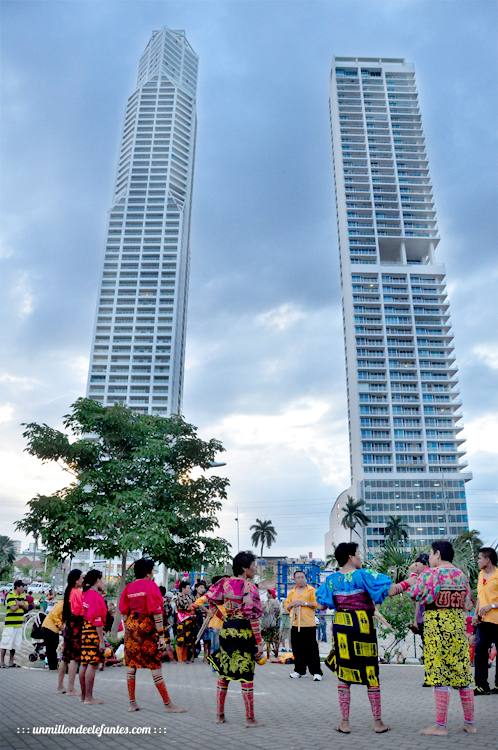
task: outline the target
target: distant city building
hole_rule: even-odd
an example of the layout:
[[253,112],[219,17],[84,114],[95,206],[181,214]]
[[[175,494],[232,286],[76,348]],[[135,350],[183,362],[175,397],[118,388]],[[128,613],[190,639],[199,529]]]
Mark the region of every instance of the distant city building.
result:
[[436,255],[439,236],[413,66],[403,59],[334,57],[331,75],[330,105],[345,340],[350,448],[351,486],[339,496],[330,514],[330,528],[325,540],[326,555],[338,541],[349,541],[349,531],[340,526],[347,495],[366,501],[365,511],[372,521],[365,531],[353,535],[369,552],[384,541],[384,530],[389,516],[400,516],[409,527],[410,542],[422,546],[437,538],[454,536],[468,528],[465,483],[472,477],[463,458],[461,408],[444,267]]
[[180,412],[183,381],[190,251],[189,244],[196,123],[196,93],[198,60],[183,31],[164,29],[153,33],[140,60],[136,88],[127,101],[112,206],[109,214],[106,247],[91,355],[87,395],[105,405],[120,403],[128,405],[139,413],[164,415]]
[[[105,579],[121,576],[121,557],[110,558],[106,558],[92,550],[83,550],[75,553],[66,563],[67,572],[70,568],[76,568],[81,569],[84,574],[91,569],[96,569],[101,571]],[[142,553],[138,551],[128,553],[127,559],[127,567],[131,566],[133,562],[141,557]]]

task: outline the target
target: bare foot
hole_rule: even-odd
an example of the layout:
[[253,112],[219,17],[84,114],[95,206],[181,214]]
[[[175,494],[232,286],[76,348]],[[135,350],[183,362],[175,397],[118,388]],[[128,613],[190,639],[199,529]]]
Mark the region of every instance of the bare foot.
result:
[[383,720],[379,720],[374,722],[374,729],[375,733],[384,733],[390,731],[390,727],[386,726],[382,721]]
[[421,730],[420,734],[428,736],[447,736],[448,732],[446,728],[435,725],[433,725]]
[[80,695],[80,693],[74,690],[70,691],[67,691],[66,695],[70,697],[79,697]]
[[174,704],[171,702],[169,703],[164,705],[165,710],[170,713],[183,713],[188,711],[188,709],[184,707]]
[[251,719],[253,720],[246,720],[246,728],[259,727],[265,726],[264,725],[264,723],[260,722],[255,719]]
[[101,699],[93,698],[89,699],[85,699],[84,701],[84,704],[89,705],[95,705],[102,704],[105,702]]
[[221,724],[226,723],[225,715],[224,714],[220,714],[222,715],[217,716],[216,721],[217,724]]
[[465,723],[463,727],[463,731],[470,734],[475,734],[478,732],[477,731],[476,727],[472,724]]
[[337,728],[338,733],[343,733],[347,734],[352,732],[351,731],[349,721],[343,720],[341,720]]
[[130,705],[128,711],[131,712],[139,711],[140,709],[140,707],[135,703],[131,704]]
[[58,694],[66,694],[66,690],[61,688],[58,688],[56,692]]

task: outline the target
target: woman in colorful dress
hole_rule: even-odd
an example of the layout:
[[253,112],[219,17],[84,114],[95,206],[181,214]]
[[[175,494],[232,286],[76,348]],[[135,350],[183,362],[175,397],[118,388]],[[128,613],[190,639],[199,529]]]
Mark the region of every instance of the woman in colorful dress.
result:
[[224,578],[210,588],[206,594],[212,614],[219,612],[221,607],[225,609],[223,626],[219,635],[219,649],[217,653],[210,656],[209,660],[219,675],[217,683],[217,723],[225,723],[225,701],[230,681],[240,681],[246,714],[246,727],[258,726],[254,713],[254,697],[253,693],[255,661],[261,659],[263,652],[263,643],[260,631],[260,619],[263,614],[258,590],[252,580],[256,573],[256,557],[250,552],[239,552],[233,559],[233,576]]
[[177,657],[179,662],[192,662],[194,658],[195,652],[196,625],[195,614],[192,608],[195,598],[191,591],[190,581],[181,581],[179,588],[179,593],[176,599],[177,618],[176,641],[176,647]]
[[339,571],[332,573],[316,591],[316,599],[322,607],[336,610],[333,626],[333,655],[326,663],[339,679],[338,694],[341,719],[337,731],[348,734],[351,732],[349,720],[350,708],[350,684],[366,685],[376,733],[383,733],[389,731],[389,727],[384,724],[381,717],[381,699],[379,677],[377,637],[373,618],[376,604],[380,604],[387,596],[394,596],[402,591],[401,584],[396,584],[387,576],[362,567],[362,562],[358,550],[358,543],[339,543],[335,550],[335,557],[339,566]]
[[93,697],[93,690],[96,672],[99,666],[103,661],[103,654],[105,649],[104,632],[104,626],[107,614],[107,607],[101,593],[103,589],[102,584],[102,572],[92,568],[85,576],[83,582],[83,620],[81,647],[80,670],[79,676],[81,691],[81,700],[88,705],[99,704],[105,702]]
[[449,541],[437,541],[432,543],[429,558],[429,569],[418,575],[414,573],[401,585],[413,599],[424,606],[424,652],[425,684],[435,687],[436,723],[422,730],[423,735],[447,735],[447,718],[451,687],[459,689],[464,718],[464,730],[468,733],[475,733],[474,718],[474,693],[471,686],[472,676],[468,640],[466,636],[465,613],[473,608],[473,604],[468,579],[461,570],[453,565],[454,549]]
[[62,678],[67,667],[68,681],[67,695],[72,696],[79,695],[75,689],[75,679],[81,655],[81,640],[83,624],[83,593],[82,589],[83,581],[82,570],[74,569],[69,572],[64,597],[62,616],[64,624],[63,635],[64,644],[61,664],[59,666],[60,671],[58,692],[63,693]]
[[261,631],[262,637],[266,645],[266,655],[269,660],[270,652],[273,651],[274,658],[278,658],[280,639],[280,605],[276,597],[277,593],[275,588],[269,588],[267,591],[267,600],[262,604],[263,612],[261,623]]
[[127,668],[127,683],[130,706],[129,711],[139,711],[135,695],[137,667],[151,670],[153,682],[161,697],[166,711],[174,713],[186,712],[185,708],[173,704],[163,679],[161,664],[161,653],[166,647],[163,617],[163,597],[159,588],[153,579],[154,560],[141,558],[134,563],[135,581],[126,585],[120,597],[119,608],[125,623],[125,664]]

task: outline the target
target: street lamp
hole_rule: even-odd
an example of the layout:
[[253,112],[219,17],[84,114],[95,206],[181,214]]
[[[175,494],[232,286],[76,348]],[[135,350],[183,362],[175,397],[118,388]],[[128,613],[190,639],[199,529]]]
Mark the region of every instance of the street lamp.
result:
[[236,507],[236,515],[235,519],[237,526],[237,551],[240,552],[240,539],[239,530],[240,532],[239,525],[239,515],[238,504]]

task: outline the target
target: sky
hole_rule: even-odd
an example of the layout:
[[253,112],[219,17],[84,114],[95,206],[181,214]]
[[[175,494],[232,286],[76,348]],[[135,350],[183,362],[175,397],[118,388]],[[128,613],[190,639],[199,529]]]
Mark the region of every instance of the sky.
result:
[[492,0],[305,0],[205,2],[1,0],[0,58],[2,123],[0,141],[0,532],[20,539],[13,526],[31,497],[63,487],[67,479],[58,468],[41,464],[24,452],[21,422],[40,421],[59,427],[72,402],[85,393],[92,329],[124,107],[135,86],[137,63],[152,31],[163,26],[183,30],[199,56],[198,121],[191,240],[192,256],[183,412],[204,437],[222,440],[231,484],[219,531],[235,546],[238,506],[241,548],[250,547],[250,525],[258,518],[272,520],[279,536],[271,554],[322,554],[330,509],[338,493],[349,485],[347,414],[338,255],[328,107],[329,72],[332,55],[404,57],[415,64],[441,237],[437,256],[446,264],[470,469],[474,478],[467,486],[470,523],[488,544],[498,540],[498,285],[497,94],[497,4]]

